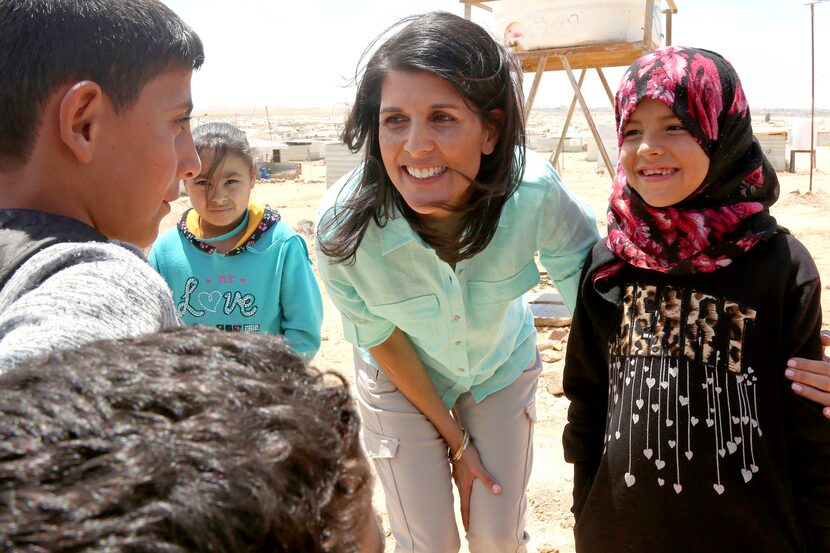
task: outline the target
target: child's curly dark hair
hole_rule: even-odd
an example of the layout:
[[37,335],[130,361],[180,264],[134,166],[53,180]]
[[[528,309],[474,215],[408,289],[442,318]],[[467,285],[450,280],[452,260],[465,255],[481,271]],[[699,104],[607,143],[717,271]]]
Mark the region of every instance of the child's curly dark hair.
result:
[[0,375],[0,550],[58,552],[81,551],[170,552],[352,552],[371,512],[371,475],[358,441],[359,419],[343,378],[308,366],[277,337],[228,333],[192,325],[134,339],[95,342],[76,350],[57,352]]

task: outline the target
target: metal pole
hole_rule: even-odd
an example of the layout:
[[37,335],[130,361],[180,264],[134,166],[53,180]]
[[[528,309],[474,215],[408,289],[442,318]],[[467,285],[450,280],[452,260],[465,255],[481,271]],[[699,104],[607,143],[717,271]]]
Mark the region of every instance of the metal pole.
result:
[[812,102],[811,108],[810,163],[809,192],[812,192],[813,172],[813,167],[815,158],[814,141],[815,98],[815,64],[814,35],[814,3],[810,3],[811,21],[811,80]]
[[268,126],[269,134],[269,140],[273,142],[272,129],[269,115],[267,106],[266,104],[265,109],[267,122]]

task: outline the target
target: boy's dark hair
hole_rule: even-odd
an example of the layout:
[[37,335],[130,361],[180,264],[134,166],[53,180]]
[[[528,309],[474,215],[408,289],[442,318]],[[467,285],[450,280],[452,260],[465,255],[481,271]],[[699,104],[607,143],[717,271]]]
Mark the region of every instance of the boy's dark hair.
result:
[[207,151],[212,152],[213,158],[210,168],[203,168],[201,175],[210,181],[213,175],[228,155],[234,155],[240,157],[247,165],[249,170],[253,172],[254,166],[253,155],[245,133],[233,125],[222,122],[210,122],[196,127],[192,132],[195,147],[200,156]]
[[198,36],[172,11],[158,0],[0,0],[0,135],[0,168],[25,163],[35,143],[44,106],[59,86],[88,79],[96,82],[118,110],[127,110],[138,97],[145,84],[173,66],[198,69],[204,60],[203,46]]
[[355,541],[371,514],[371,475],[358,441],[359,419],[345,383],[340,376],[311,369],[277,337],[220,332],[206,327],[188,326],[138,338],[95,342],[76,350],[59,351],[0,375],[0,550],[51,552],[89,551],[174,552],[355,552]]
[[[371,220],[383,226],[395,207],[427,241],[451,254],[444,259],[453,262],[473,256],[484,249],[495,234],[503,205],[519,185],[524,171],[525,126],[521,78],[522,73],[512,55],[484,29],[475,23],[446,12],[434,12],[403,19],[384,33],[397,31],[372,54],[359,77],[356,98],[343,131],[343,140],[355,153],[363,147],[365,152],[362,175],[353,195],[317,232],[321,250],[335,262],[346,262],[353,259]],[[437,236],[426,227],[394,187],[383,165],[379,141],[379,116],[382,84],[389,71],[427,72],[448,81],[485,125],[492,124],[498,129],[499,138],[492,155],[482,155],[479,173],[472,181],[472,196],[463,210],[463,228],[459,236]],[[502,110],[504,117],[494,117],[494,109]]]

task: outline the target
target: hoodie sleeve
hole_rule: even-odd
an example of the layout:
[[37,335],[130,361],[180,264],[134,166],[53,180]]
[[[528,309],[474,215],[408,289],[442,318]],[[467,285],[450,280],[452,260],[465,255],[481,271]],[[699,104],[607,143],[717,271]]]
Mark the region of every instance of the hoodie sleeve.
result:
[[282,313],[281,332],[292,347],[310,361],[318,351],[321,344],[321,329],[323,314],[321,293],[313,271],[306,244],[302,237],[295,234],[288,239],[285,248],[280,291],[280,301]]

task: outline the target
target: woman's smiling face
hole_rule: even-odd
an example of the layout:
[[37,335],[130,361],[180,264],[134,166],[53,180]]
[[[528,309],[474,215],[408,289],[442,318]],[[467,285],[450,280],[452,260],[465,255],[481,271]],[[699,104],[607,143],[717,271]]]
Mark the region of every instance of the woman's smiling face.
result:
[[438,221],[456,216],[451,208],[463,206],[471,192],[470,182],[477,177],[481,163],[481,156],[492,153],[498,140],[497,130],[483,122],[482,117],[468,106],[461,94],[447,81],[429,72],[391,71],[386,75],[382,86],[379,119],[379,145],[385,169],[391,181],[409,207],[426,220]]

